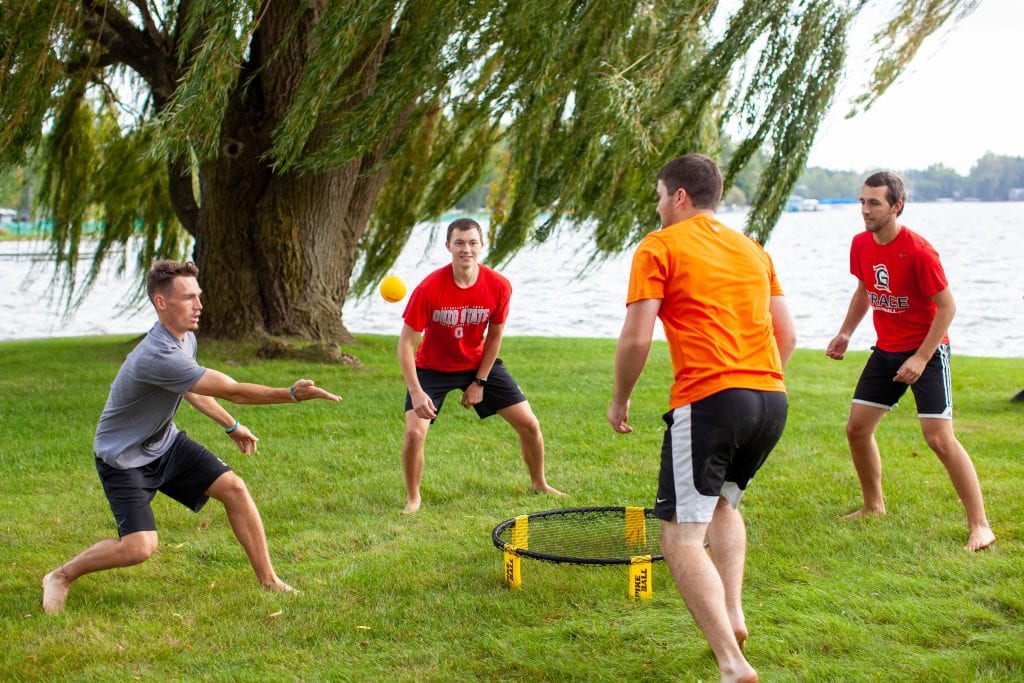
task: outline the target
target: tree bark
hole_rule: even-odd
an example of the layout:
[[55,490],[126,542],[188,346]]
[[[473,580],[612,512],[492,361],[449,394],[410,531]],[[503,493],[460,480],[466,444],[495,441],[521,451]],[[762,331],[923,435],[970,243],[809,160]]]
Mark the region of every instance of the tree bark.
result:
[[382,169],[369,178],[360,177],[361,165],[356,161],[342,168],[318,174],[274,173],[244,141],[229,139],[223,143],[218,160],[204,165],[201,172],[202,195],[195,235],[195,260],[201,266],[200,283],[204,290],[204,333],[215,338],[244,339],[266,334],[329,342],[354,342],[342,321],[342,309],[357,256],[356,249],[386,172]]
[[[243,339],[269,334],[310,340],[349,343],[355,341],[342,322],[342,308],[348,294],[359,243],[391,166],[380,162],[384,152],[408,122],[415,96],[410,94],[406,115],[374,152],[336,168],[319,172],[279,172],[268,165],[271,132],[288,110],[310,47],[307,43],[319,9],[312,5],[302,14],[297,2],[271,3],[254,39],[250,62],[244,66],[238,90],[232,95],[221,129],[221,144],[217,158],[200,166],[201,203],[194,215],[195,259],[201,270],[200,283],[204,290],[203,333],[216,338]],[[372,90],[389,31],[385,29],[381,40],[371,42],[360,63],[365,96]],[[283,40],[298,12],[300,16],[294,40]],[[188,206],[186,201],[174,204],[179,215]]]

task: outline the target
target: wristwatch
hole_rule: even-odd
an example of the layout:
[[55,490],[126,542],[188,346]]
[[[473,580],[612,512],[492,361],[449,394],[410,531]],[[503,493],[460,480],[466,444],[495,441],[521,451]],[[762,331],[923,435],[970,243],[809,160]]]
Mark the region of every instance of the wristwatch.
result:
[[474,383],[482,387],[487,385],[487,381],[486,379],[482,379],[478,377],[474,377],[473,382]]

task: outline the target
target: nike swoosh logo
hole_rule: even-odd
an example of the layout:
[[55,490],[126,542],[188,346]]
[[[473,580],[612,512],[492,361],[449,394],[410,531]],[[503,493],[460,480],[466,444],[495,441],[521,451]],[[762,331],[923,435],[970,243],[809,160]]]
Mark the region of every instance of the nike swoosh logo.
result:
[[667,501],[667,499],[660,498],[656,498],[656,504],[660,504]]

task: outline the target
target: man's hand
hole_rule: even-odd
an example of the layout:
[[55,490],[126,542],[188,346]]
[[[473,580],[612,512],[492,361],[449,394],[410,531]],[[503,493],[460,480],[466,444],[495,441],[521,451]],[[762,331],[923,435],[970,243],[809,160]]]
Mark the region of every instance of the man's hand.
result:
[[464,391],[461,401],[461,405],[467,409],[479,403],[483,400],[483,387],[475,383],[471,383]]
[[248,455],[254,454],[257,450],[257,444],[259,440],[246,426],[240,424],[238,428],[233,431],[228,435],[243,454]]
[[421,391],[414,394],[410,394],[412,409],[419,418],[431,420],[437,416],[437,411],[435,406],[429,396],[425,392]]
[[843,359],[849,343],[850,337],[847,335],[841,333],[832,339],[829,343],[825,352],[827,356],[836,360],[841,360]]
[[329,400],[337,402],[343,400],[340,396],[333,394],[315,386],[314,381],[307,379],[300,379],[292,385],[294,390],[294,396],[300,401],[304,401],[314,399],[320,399]]
[[893,381],[905,383],[912,386],[920,377],[927,364],[927,359],[921,359],[916,354],[908,358],[900,368],[894,377]]
[[631,401],[627,400],[623,403],[612,402],[608,409],[607,418],[614,431],[624,434],[633,432],[633,429],[628,423],[628,414]]

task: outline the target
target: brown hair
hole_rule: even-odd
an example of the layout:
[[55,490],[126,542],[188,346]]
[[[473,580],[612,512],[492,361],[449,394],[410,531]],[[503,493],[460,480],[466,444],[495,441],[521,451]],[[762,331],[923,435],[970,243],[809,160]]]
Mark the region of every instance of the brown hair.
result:
[[664,184],[669,194],[675,193],[680,188],[684,189],[691,198],[694,208],[703,209],[716,209],[721,199],[723,191],[723,178],[717,164],[707,156],[694,153],[689,153],[678,157],[667,163],[659,172],[656,178]]
[[483,242],[483,235],[481,227],[478,222],[470,218],[460,218],[451,222],[447,228],[446,243],[450,242],[452,232],[456,230],[463,231],[474,229],[479,233],[481,242]]
[[896,216],[901,214],[906,203],[907,196],[904,182],[902,178],[894,173],[885,171],[872,174],[864,181],[864,185],[875,188],[883,186],[887,188],[887,199],[890,205],[893,206],[900,202],[900,206]]
[[199,271],[196,265],[190,261],[183,263],[167,259],[155,261],[146,275],[147,295],[152,300],[155,293],[167,294],[174,279],[178,277],[198,277]]

